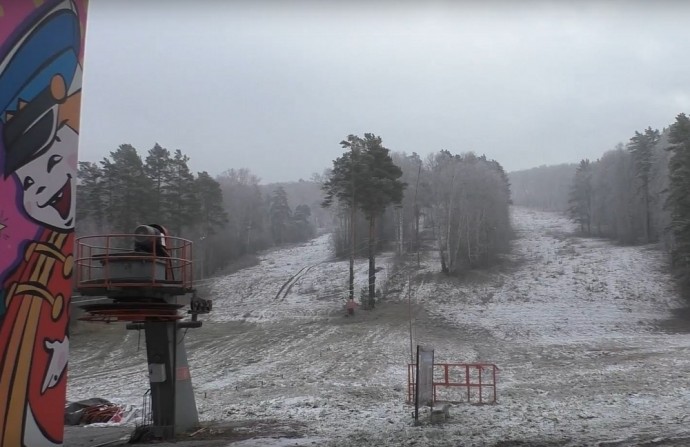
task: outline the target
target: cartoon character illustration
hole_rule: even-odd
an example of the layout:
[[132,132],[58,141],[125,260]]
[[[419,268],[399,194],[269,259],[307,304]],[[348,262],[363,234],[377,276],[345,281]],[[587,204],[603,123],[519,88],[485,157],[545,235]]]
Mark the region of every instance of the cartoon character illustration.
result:
[[22,256],[7,274],[0,272],[2,308],[5,314],[0,314],[0,445],[9,447],[32,446],[56,446],[62,444],[63,421],[54,414],[64,408],[69,341],[67,336],[69,304],[72,288],[76,174],[81,92],[81,49],[83,41],[80,9],[73,0],[54,0],[44,2],[26,18],[0,49],[0,151],[3,181],[13,181],[17,192],[15,206],[26,216],[27,222],[38,227],[40,231],[30,240],[16,241]]
[[[71,1],[65,0],[31,28],[0,66],[0,110],[4,110],[2,138],[5,151],[4,176],[15,175],[22,191],[22,201],[25,212],[33,219],[57,230],[71,230],[74,226],[75,202],[73,198],[76,176],[76,154],[79,126],[79,113],[81,98],[81,69],[78,62],[79,46],[79,22]],[[25,80],[26,68],[35,70],[34,80],[27,85],[19,85],[18,92],[11,88],[12,84]],[[55,27],[63,27],[65,34],[56,39]]]
[[67,88],[63,77],[57,73],[51,80],[50,87],[29,104],[20,99],[18,105],[19,109],[15,112],[6,112],[6,121],[3,134],[6,156],[4,171],[5,177],[15,174],[22,190],[23,206],[27,215],[41,224],[45,224],[57,230],[68,230],[74,227],[75,205],[73,194],[76,178],[76,166],[68,159],[78,144],[78,119],[80,95],[67,96]]
[[52,352],[41,390],[41,393],[45,393],[46,389],[55,387],[63,375],[66,370],[69,348],[69,339],[66,335],[62,341],[53,341],[45,340],[45,345],[48,350]]

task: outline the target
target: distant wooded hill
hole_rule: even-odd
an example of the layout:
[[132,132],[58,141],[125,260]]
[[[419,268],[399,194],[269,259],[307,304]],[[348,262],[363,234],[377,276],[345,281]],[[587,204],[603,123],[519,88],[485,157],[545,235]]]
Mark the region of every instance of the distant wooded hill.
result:
[[511,187],[512,202],[516,205],[552,211],[566,211],[568,207],[569,193],[578,164],[573,163],[548,166],[541,166],[525,170],[515,171],[508,174]]

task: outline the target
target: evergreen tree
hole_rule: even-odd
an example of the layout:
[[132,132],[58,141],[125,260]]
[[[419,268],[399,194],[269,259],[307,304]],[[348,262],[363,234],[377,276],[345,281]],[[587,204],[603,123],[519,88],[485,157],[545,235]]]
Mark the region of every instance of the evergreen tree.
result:
[[580,230],[588,235],[591,234],[592,206],[593,195],[592,180],[592,172],[590,160],[584,159],[580,163],[576,171],[571,189],[569,202],[570,206],[568,211],[571,218],[580,225]]
[[373,306],[375,298],[375,277],[376,273],[375,262],[376,238],[376,220],[390,204],[401,204],[404,189],[406,185],[398,180],[402,175],[401,169],[393,163],[389,149],[383,147],[381,138],[371,134],[364,134],[364,149],[363,153],[368,173],[368,180],[363,186],[358,205],[369,222],[369,242],[368,246],[369,260],[369,305]]
[[308,240],[314,236],[314,229],[310,221],[311,209],[307,204],[301,204],[296,207],[292,217],[293,233],[293,240],[300,242]]
[[[91,233],[131,233],[137,225],[155,222],[164,225],[176,236],[191,238],[198,242],[204,241],[195,252],[199,272],[205,275],[209,271],[216,270],[247,252],[247,246],[252,245],[250,233],[252,227],[260,231],[261,220],[264,213],[260,204],[260,194],[257,187],[258,179],[252,176],[254,183],[248,186],[251,190],[251,199],[243,202],[241,208],[255,213],[258,217],[248,218],[242,228],[244,233],[230,240],[226,237],[229,219],[226,211],[221,185],[206,172],[200,172],[196,178],[189,171],[187,164],[189,158],[177,150],[172,158],[169,151],[156,144],[148,153],[144,164],[135,148],[125,143],[98,164],[87,162],[79,163],[77,210],[79,229]],[[268,245],[256,244],[251,250],[264,248]],[[181,234],[181,230],[188,230],[188,234]],[[236,214],[243,214],[230,208]]]
[[146,223],[151,216],[149,211],[151,186],[149,179],[145,176],[143,163],[135,148],[128,144],[123,144],[115,151],[110,153],[110,159],[106,158],[101,162],[104,180],[108,193],[106,217],[115,230],[127,233],[132,232],[138,224]]
[[151,196],[151,213],[162,222],[168,222],[170,218],[171,196],[169,192],[172,174],[172,160],[170,157],[170,152],[156,143],[153,148],[149,151],[145,161],[144,169],[147,177],[150,181],[152,185]]
[[271,198],[269,211],[271,231],[272,237],[275,244],[282,244],[287,242],[286,238],[288,227],[292,212],[289,206],[286,193],[283,187],[278,187],[273,193]]
[[631,153],[633,158],[636,176],[640,184],[639,193],[643,201],[644,219],[644,230],[646,242],[651,242],[654,238],[652,234],[650,204],[650,175],[653,164],[653,149],[659,140],[660,135],[658,130],[654,130],[649,127],[642,133],[636,131],[628,145],[628,149]]
[[671,127],[669,137],[670,145],[669,149],[672,153],[669,163],[669,193],[666,204],[671,214],[671,228],[674,238],[674,247],[672,251],[672,262],[685,293],[690,291],[690,163],[690,119],[686,114],[681,114],[676,117],[676,121]]
[[198,173],[195,183],[195,188],[196,199],[198,202],[200,210],[198,219],[201,234],[204,236],[214,235],[218,229],[228,222],[228,217],[223,205],[223,195],[219,183],[214,179],[205,171]]
[[333,170],[329,179],[324,185],[326,196],[323,204],[330,205],[335,197],[359,208],[364,214],[369,223],[368,253],[369,257],[369,273],[368,290],[369,306],[373,306],[375,299],[375,270],[376,224],[377,219],[390,204],[400,204],[406,184],[398,180],[402,175],[401,169],[393,163],[389,150],[382,145],[382,138],[367,132],[362,138],[350,134],[346,141],[341,142],[342,147],[351,149],[334,162]]
[[200,205],[197,199],[195,191],[195,179],[188,166],[189,157],[185,155],[178,148],[175,152],[173,157],[170,162],[170,175],[169,184],[165,198],[165,202],[169,204],[168,208],[170,213],[166,225],[173,235],[177,236],[181,236],[184,230],[194,227],[199,222]]
[[349,300],[354,300],[354,267],[357,221],[357,212],[358,200],[361,193],[357,188],[366,181],[367,171],[362,154],[362,139],[353,135],[349,135],[346,140],[341,141],[341,147],[350,149],[333,162],[333,169],[327,173],[326,179],[321,186],[325,194],[322,207],[327,208],[336,203],[342,212],[347,208],[349,216],[347,220],[349,229],[348,236],[345,241],[350,247],[349,272]]
[[305,204],[299,204],[295,209],[294,215],[293,217],[297,220],[303,221],[307,222],[309,218],[311,215],[311,210],[309,206]]
[[79,183],[77,187],[77,202],[76,217],[78,224],[88,220],[92,221],[98,228],[104,228],[105,219],[106,191],[104,187],[103,176],[103,172],[96,163],[88,162],[79,162],[79,168],[78,175]]
[[223,205],[223,196],[220,184],[205,171],[199,172],[194,182],[195,195],[199,205],[199,212],[195,234],[196,242],[194,252],[195,256],[196,272],[202,278],[207,277],[209,273],[217,268],[219,264],[218,259],[219,253],[209,242],[215,239],[217,232],[223,228],[228,221],[228,217]]

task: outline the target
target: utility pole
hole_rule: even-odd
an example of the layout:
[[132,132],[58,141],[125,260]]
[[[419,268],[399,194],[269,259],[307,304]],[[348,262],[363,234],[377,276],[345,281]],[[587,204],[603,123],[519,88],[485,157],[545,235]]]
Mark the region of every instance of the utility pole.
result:
[[404,250],[404,224],[403,220],[404,216],[403,207],[399,205],[397,208],[399,220],[398,225],[398,247],[399,255],[403,256]]
[[416,182],[414,200],[415,226],[415,244],[417,263],[417,268],[420,269],[419,236],[419,210],[417,202],[417,196],[422,165],[421,160],[420,160]]
[[413,340],[413,329],[411,297],[411,283],[409,274],[408,272],[407,283],[407,291],[408,305],[409,329],[410,347],[411,363],[415,363],[414,355]]

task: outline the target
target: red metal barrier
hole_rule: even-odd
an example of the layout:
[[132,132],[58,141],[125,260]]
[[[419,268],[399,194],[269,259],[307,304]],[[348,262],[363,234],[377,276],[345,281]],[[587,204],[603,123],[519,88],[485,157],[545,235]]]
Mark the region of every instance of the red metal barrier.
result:
[[137,322],[156,321],[175,321],[184,318],[178,312],[184,305],[169,301],[170,298],[193,292],[192,241],[166,235],[162,244],[160,234],[117,234],[81,237],[77,240],[76,279],[76,288],[82,295],[105,296],[113,300],[109,302],[87,304],[80,307],[87,313],[80,320],[107,323],[121,321]]
[[[91,292],[96,294],[116,288],[148,287],[165,289],[169,291],[173,289],[180,289],[181,294],[189,292],[192,287],[193,280],[192,257],[192,243],[188,240],[171,236],[166,236],[166,240],[168,253],[157,253],[155,249],[150,253],[134,252],[134,239],[142,235],[126,234],[111,234],[77,238],[77,253],[76,286],[83,294]],[[119,263],[134,262],[147,263],[150,273],[142,277],[135,278],[117,277],[112,273],[115,262]],[[156,274],[156,266],[165,265],[165,277]],[[152,239],[160,236],[151,236]]]
[[[478,399],[478,403],[485,403],[487,387],[489,389],[490,399],[486,402],[497,403],[497,374],[499,369],[495,364],[481,363],[442,363],[434,365],[433,393],[434,401],[437,401],[437,390],[440,388],[447,388],[464,387],[466,390],[466,401],[470,403],[473,395],[471,391],[476,390],[475,394]],[[416,364],[408,364],[408,403],[414,402],[416,370]],[[490,383],[486,380],[490,378]]]

